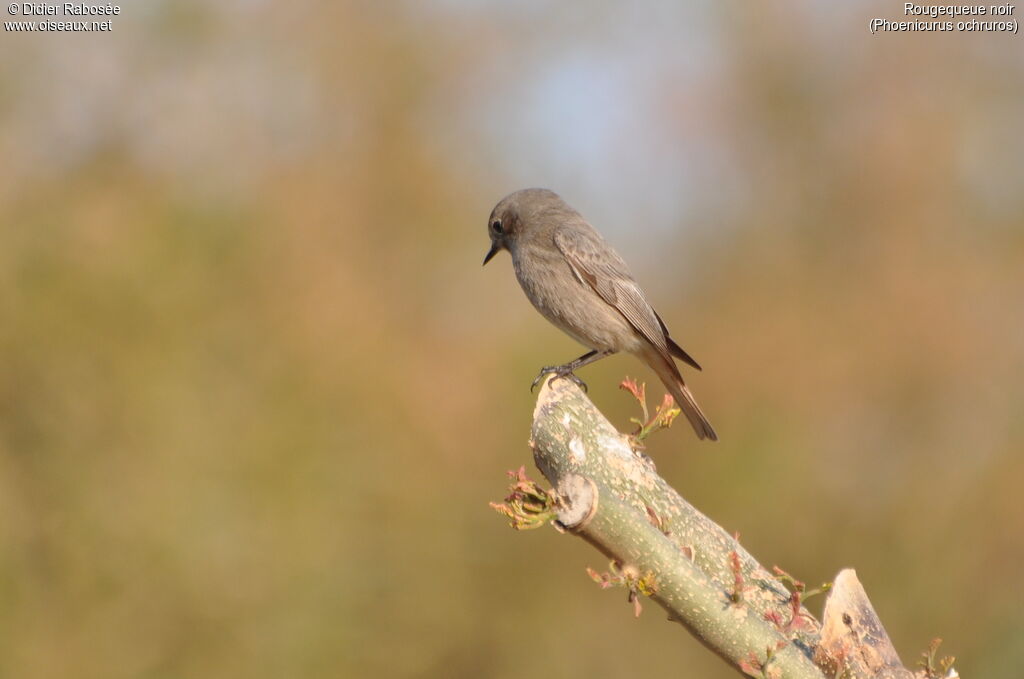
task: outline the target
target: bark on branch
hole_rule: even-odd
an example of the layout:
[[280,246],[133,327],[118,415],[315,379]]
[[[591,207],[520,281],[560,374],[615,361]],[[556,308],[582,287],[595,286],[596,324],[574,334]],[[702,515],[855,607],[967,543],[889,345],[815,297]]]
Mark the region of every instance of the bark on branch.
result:
[[647,595],[668,611],[670,620],[678,621],[705,645],[737,669],[749,675],[777,679],[872,679],[916,677],[927,679],[956,676],[952,669],[928,667],[913,673],[903,667],[852,569],[839,574],[821,624],[803,607],[800,594],[791,592],[781,579],[758,563],[733,537],[682,498],[657,473],[650,461],[633,450],[627,437],[616,430],[576,385],[567,380],[544,381],[535,410],[531,441],[535,463],[554,488],[558,499],[553,503],[559,526],[588,541],[614,562],[617,582],[631,588],[631,596]]

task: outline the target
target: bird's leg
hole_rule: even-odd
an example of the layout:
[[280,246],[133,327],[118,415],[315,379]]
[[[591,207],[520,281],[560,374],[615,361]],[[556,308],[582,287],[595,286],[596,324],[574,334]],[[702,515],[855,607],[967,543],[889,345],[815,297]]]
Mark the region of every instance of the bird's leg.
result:
[[592,350],[574,360],[562,365],[543,367],[531,385],[531,392],[540,382],[546,374],[555,373],[548,382],[549,384],[556,379],[561,378],[568,378],[587,392],[587,385],[579,377],[574,374],[574,371],[584,366],[611,355],[616,352],[609,350],[600,351],[596,350]]

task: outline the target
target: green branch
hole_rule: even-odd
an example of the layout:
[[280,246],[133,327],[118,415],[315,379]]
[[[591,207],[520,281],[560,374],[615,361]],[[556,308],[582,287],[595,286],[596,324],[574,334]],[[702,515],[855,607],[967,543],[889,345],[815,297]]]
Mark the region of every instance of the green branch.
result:
[[[853,571],[842,571],[827,601],[823,627],[802,604],[813,593],[783,570],[768,571],[735,538],[683,499],[657,474],[652,462],[637,450],[638,439],[618,432],[577,386],[566,380],[556,380],[542,388],[534,414],[531,443],[537,466],[554,488],[546,491],[527,478],[523,469],[513,473],[512,490],[505,504],[491,504],[518,528],[531,528],[550,523],[591,543],[612,561],[609,573],[588,572],[602,587],[625,586],[638,616],[641,597],[648,597],[668,611],[670,620],[677,621],[713,651],[743,674],[770,679],[880,679],[884,677],[936,677],[939,669],[947,679],[957,676],[949,664],[930,662],[916,676],[902,666]],[[645,435],[671,424],[672,417],[666,404],[653,418],[645,411],[638,430]],[[645,407],[643,387],[631,382],[623,385]]]

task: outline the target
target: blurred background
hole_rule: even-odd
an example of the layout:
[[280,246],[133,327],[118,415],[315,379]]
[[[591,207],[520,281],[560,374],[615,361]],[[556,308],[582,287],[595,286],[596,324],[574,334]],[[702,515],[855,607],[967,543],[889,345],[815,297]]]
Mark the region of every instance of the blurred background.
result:
[[[1024,501],[1024,41],[995,33],[868,33],[871,17],[902,20],[902,3],[642,3],[601,8],[580,2],[293,2],[129,2],[108,33],[3,33],[0,44],[0,675],[7,677],[513,677],[736,676],[652,605],[635,621],[623,591],[599,591],[584,570],[607,567],[596,551],[550,530],[516,534],[486,504],[506,494],[505,470],[532,465],[527,445],[533,402],[528,386],[540,366],[571,359],[583,351],[531,310],[504,254],[483,269],[488,211],[503,195],[526,186],[552,187],[585,215],[625,257],[678,340],[705,368],[687,378],[723,440],[702,445],[683,422],[650,442],[660,473],[763,560],[816,584],[854,566],[907,665],[937,636],[964,676],[1010,677],[1024,665]],[[584,370],[593,400],[624,430],[635,406],[616,386],[625,375],[653,380],[634,358],[618,356]]]

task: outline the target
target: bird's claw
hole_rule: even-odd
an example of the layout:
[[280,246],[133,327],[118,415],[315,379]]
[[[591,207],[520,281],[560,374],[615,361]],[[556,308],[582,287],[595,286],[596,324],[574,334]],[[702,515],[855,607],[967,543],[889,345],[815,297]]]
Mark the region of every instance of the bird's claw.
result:
[[531,385],[531,393],[547,374],[554,373],[548,381],[549,386],[555,380],[561,378],[569,379],[587,393],[588,388],[585,382],[581,379],[567,366],[547,366],[542,369],[534,380]]
[[588,392],[588,387],[586,383],[573,372],[569,371],[569,372],[557,374],[549,380],[549,383],[555,379],[560,378],[565,378],[569,379],[583,390],[585,393]]

